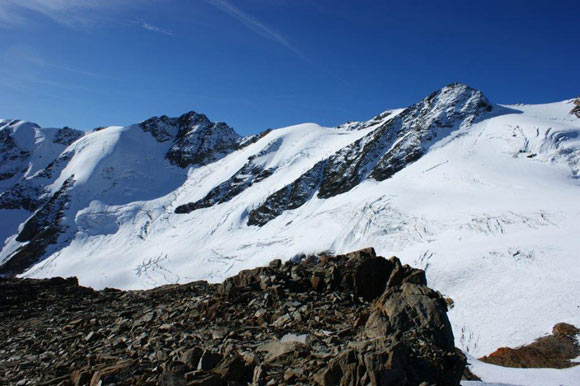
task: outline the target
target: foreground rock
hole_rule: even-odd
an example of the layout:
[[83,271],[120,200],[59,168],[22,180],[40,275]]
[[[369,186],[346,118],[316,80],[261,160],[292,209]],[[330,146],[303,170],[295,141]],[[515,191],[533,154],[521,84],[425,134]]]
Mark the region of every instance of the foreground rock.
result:
[[386,259],[376,256],[372,248],[338,256],[312,256],[284,264],[275,259],[269,266],[241,272],[218,286],[202,282],[162,287],[147,291],[94,290],[78,286],[75,278],[42,280],[0,279],[0,342],[0,384],[87,385],[123,385],[136,384],[155,385],[248,385],[308,384],[333,385],[458,385],[465,366],[465,358],[454,346],[452,332],[446,314],[446,304],[440,293],[427,288],[424,272],[401,264],[397,258]]
[[580,344],[578,339],[580,330],[574,326],[566,323],[558,323],[553,327],[552,334],[538,339],[531,344],[513,349],[513,348],[502,347],[489,355],[479,359],[485,362],[506,367],[527,368],[566,368],[578,365],[579,364],[570,361],[580,356]]

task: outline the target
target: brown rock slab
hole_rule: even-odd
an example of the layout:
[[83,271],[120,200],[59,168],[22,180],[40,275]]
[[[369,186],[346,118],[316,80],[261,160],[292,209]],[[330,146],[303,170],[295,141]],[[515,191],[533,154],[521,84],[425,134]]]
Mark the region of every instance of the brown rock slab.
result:
[[553,327],[552,334],[538,339],[530,344],[516,348],[501,347],[487,356],[480,358],[481,361],[506,367],[527,368],[566,368],[579,365],[570,361],[580,355],[580,345],[577,338],[580,331],[577,327],[566,323],[558,323]]

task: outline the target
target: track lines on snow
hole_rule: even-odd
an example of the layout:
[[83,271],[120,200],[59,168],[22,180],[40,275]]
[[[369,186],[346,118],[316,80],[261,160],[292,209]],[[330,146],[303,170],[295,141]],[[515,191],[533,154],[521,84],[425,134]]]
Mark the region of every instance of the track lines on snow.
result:
[[423,269],[426,273],[429,267],[431,258],[434,256],[434,252],[429,251],[431,250],[427,250],[421,254],[416,260],[414,264],[416,266],[422,269]]
[[[166,284],[170,283],[175,284],[180,282],[180,275],[173,272],[163,266],[162,263],[168,260],[168,255],[161,254],[159,256],[143,260],[143,262],[137,266],[134,270],[137,277],[143,277],[149,284],[154,286],[162,284]],[[160,281],[155,276],[160,276],[162,280]]]
[[449,161],[450,160],[445,160],[447,161],[442,162],[431,167],[422,171],[422,173],[426,173],[438,167],[448,163]]

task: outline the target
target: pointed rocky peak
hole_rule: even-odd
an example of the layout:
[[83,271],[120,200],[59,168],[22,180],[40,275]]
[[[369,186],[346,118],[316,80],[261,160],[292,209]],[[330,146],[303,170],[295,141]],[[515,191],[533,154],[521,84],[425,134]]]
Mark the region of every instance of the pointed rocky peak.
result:
[[239,148],[240,136],[233,129],[223,122],[207,124],[202,123],[187,131],[181,132],[173,145],[168,152],[166,156],[172,163],[181,167],[185,167],[193,165],[205,165],[218,160],[224,157]]
[[411,106],[403,112],[407,119],[423,118],[421,124],[429,124],[434,123],[445,126],[461,116],[471,115],[478,115],[492,110],[492,105],[487,98],[482,92],[462,83],[452,83],[439,90],[434,92],[421,101]]
[[160,117],[155,116],[139,123],[140,128],[144,131],[149,133],[159,142],[165,142],[174,139],[177,135],[179,126],[176,118],[170,118],[165,115],[163,115]]
[[213,124],[208,118],[205,114],[199,114],[194,111],[190,111],[180,116],[177,120],[180,130],[177,136],[182,136],[193,130],[206,129],[212,126]]
[[165,156],[170,162],[181,167],[185,167],[193,165],[204,165],[215,161],[237,149],[241,138],[233,129],[223,122],[212,122],[205,114],[201,114],[194,111],[190,111],[176,118],[172,118],[165,115],[150,118],[138,124],[144,132],[148,132],[160,143],[171,141],[174,142]]

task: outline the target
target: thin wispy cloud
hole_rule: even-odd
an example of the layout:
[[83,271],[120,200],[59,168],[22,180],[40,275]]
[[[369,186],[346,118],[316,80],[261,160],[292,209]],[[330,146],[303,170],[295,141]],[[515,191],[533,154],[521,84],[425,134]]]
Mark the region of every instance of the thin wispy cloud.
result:
[[301,59],[319,70],[335,79],[341,83],[348,84],[347,81],[331,73],[325,68],[311,60],[295,47],[282,35],[271,28],[261,21],[241,10],[226,0],[204,0],[209,4],[235,18],[247,27],[260,35],[285,47],[291,51]]
[[31,22],[33,17],[40,15],[45,17],[59,24],[72,28],[80,28],[90,26],[104,22],[111,22],[120,11],[137,11],[146,4],[158,1],[156,0],[0,0],[0,28],[10,28],[18,26],[24,26]]
[[170,36],[171,36],[175,35],[170,31],[164,29],[160,27],[150,24],[146,22],[142,22],[141,25],[142,28],[146,30],[163,34]]
[[94,21],[95,14],[94,11],[108,8],[114,5],[114,1],[110,0],[5,0],[0,1],[0,22],[2,26],[8,27],[25,23],[34,14],[39,14],[49,18],[58,23],[73,26],[88,24]]
[[233,17],[252,30],[262,36],[284,46],[302,58],[303,54],[297,49],[283,36],[279,33],[275,31],[262,22],[238,8],[232,4],[224,0],[205,0],[211,5]]
[[29,49],[17,48],[8,48],[0,57],[0,64],[17,63],[20,71],[24,68],[46,69],[59,71],[67,73],[81,75],[87,77],[112,80],[113,79],[109,76],[66,64],[52,62],[33,51]]

